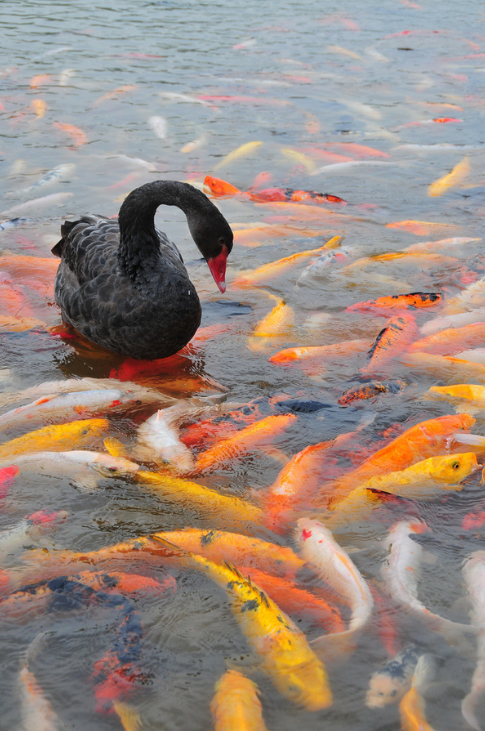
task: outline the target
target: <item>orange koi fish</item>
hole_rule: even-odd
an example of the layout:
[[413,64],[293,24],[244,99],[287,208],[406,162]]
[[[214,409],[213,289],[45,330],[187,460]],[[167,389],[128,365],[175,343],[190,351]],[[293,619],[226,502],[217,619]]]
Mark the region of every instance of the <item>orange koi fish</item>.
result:
[[78,127],[74,125],[66,123],[54,122],[54,126],[64,132],[68,134],[73,140],[73,149],[77,148],[81,146],[87,142],[87,137],[85,133]]
[[451,224],[421,221],[411,220],[402,221],[386,224],[386,228],[394,228],[416,234],[417,235],[429,235],[440,229],[456,229],[457,227]]
[[343,406],[347,406],[351,404],[355,401],[359,401],[373,398],[384,393],[394,394],[399,393],[407,386],[406,382],[402,380],[384,382],[374,381],[361,385],[355,386],[347,390],[338,400],[339,405]]
[[215,694],[211,703],[211,711],[214,721],[215,731],[268,731],[263,719],[262,708],[259,698],[259,690],[256,684],[241,673],[234,670],[228,670],[217,682],[215,686]]
[[414,318],[409,315],[402,315],[391,319],[386,327],[382,329],[378,335],[374,344],[369,351],[367,357],[367,363],[359,370],[365,375],[371,375],[382,370],[417,337],[418,331]]
[[205,472],[215,469],[220,465],[235,458],[239,458],[244,453],[257,449],[271,441],[274,437],[282,433],[292,424],[296,422],[297,418],[295,414],[284,414],[280,415],[271,415],[246,427],[227,439],[223,440],[198,456],[194,472]]
[[93,102],[93,107],[96,106],[104,101],[112,99],[137,89],[137,85],[124,85],[104,94]]
[[293,267],[295,263],[304,260],[320,253],[327,249],[332,247],[341,237],[333,237],[323,246],[314,249],[296,253],[278,260],[261,266],[244,275],[242,275],[233,280],[232,286],[238,288],[245,288],[249,286],[257,286],[261,283],[274,278],[280,275]]
[[305,590],[297,587],[293,581],[268,574],[253,568],[240,567],[241,573],[247,578],[253,581],[287,613],[296,615],[310,620],[317,625],[324,628],[328,633],[341,632],[346,628],[338,609],[333,605]]
[[341,198],[331,194],[321,193],[314,191],[297,190],[288,188],[273,188],[254,190],[244,192],[224,180],[210,176],[206,176],[204,180],[204,186],[206,190],[216,197],[228,197],[237,196],[260,202],[271,201],[284,202],[313,201],[316,203],[347,203]]
[[[396,471],[403,470],[420,461],[437,455],[450,453],[450,438],[459,431],[469,432],[475,421],[468,413],[453,415],[448,415],[421,422],[410,428],[361,463],[359,467],[345,474],[333,484],[332,489],[337,501],[348,494],[357,486],[377,475],[383,475]],[[328,491],[324,487],[322,491],[324,497],[328,501]]]
[[30,88],[37,88],[42,85],[45,85],[51,83],[53,77],[49,74],[41,74],[33,76],[30,82]]
[[332,142],[334,143],[326,143],[324,147],[330,147],[340,149],[344,152],[349,152],[355,158],[375,157],[386,158],[391,158],[389,154],[371,147],[350,142],[338,143]]
[[7,442],[0,446],[0,461],[10,460],[13,456],[23,454],[27,452],[50,451],[60,451],[72,449],[78,449],[89,444],[108,429],[109,423],[107,419],[85,419],[61,425],[47,426]]
[[389,310],[402,309],[428,309],[440,305],[443,299],[441,294],[437,293],[411,293],[409,294],[385,296],[372,300],[356,303],[346,308],[348,312],[359,311],[363,312],[370,310],[385,312]]
[[485,336],[485,322],[477,322],[457,328],[449,328],[424,338],[419,339],[414,341],[409,347],[410,352],[428,352],[438,355],[452,355],[470,348],[479,347],[483,344]]
[[325,361],[331,361],[349,357],[348,356],[367,352],[372,343],[370,340],[350,340],[323,346],[313,346],[290,348],[280,351],[269,358],[269,362],[279,365],[284,365],[297,363],[303,361],[315,359]]

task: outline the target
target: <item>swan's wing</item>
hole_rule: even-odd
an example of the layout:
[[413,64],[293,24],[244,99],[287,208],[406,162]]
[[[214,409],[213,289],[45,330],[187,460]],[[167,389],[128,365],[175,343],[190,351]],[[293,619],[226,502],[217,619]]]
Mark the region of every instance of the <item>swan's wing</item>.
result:
[[107,258],[112,258],[119,245],[119,229],[117,221],[95,215],[86,215],[76,222],[66,221],[61,227],[62,238],[52,250],[53,254],[62,258],[62,262],[72,273],[80,285],[95,278],[106,266]]

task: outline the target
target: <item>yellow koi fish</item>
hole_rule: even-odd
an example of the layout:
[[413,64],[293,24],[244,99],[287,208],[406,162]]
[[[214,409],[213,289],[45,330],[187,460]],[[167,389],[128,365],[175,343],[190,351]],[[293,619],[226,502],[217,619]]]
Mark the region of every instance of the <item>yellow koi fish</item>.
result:
[[14,456],[28,452],[49,451],[62,451],[85,446],[101,435],[104,431],[108,431],[109,423],[107,419],[85,419],[61,425],[47,426],[29,433],[5,443],[0,446],[0,461],[4,462]]
[[248,347],[254,351],[263,351],[269,342],[274,347],[273,338],[286,335],[293,326],[294,322],[294,312],[292,307],[286,304],[284,300],[270,295],[276,302],[276,304],[269,314],[257,323],[248,341]]
[[465,156],[449,173],[431,183],[428,188],[428,196],[433,197],[441,196],[451,188],[458,185],[464,181],[470,172],[471,168],[468,156]]
[[185,551],[163,540],[154,539],[164,547],[166,552],[180,558],[181,565],[197,570],[207,575],[225,591],[228,597],[233,614],[249,644],[261,660],[259,667],[271,680],[276,688],[288,699],[310,711],[315,711],[330,707],[332,700],[332,695],[323,663],[318,659],[308,643],[304,634],[288,616],[279,608],[275,602],[230,564],[218,565],[198,555]]
[[[462,399],[471,403],[472,408],[477,411],[485,409],[485,386],[470,384],[458,384],[444,387],[438,387],[434,386],[429,389],[429,393],[436,394],[440,397],[453,401]],[[465,406],[465,411],[469,410]]]
[[315,162],[305,154],[291,148],[280,148],[280,153],[292,161],[303,166],[307,173],[311,173],[316,167]]
[[263,141],[252,141],[242,145],[234,150],[228,154],[214,167],[214,171],[219,169],[223,167],[242,157],[244,157],[252,153],[256,149],[263,145]]
[[262,714],[262,707],[259,698],[259,690],[255,683],[237,671],[229,670],[217,681],[215,688],[216,692],[211,703],[211,710],[214,721],[215,731],[267,731]]
[[461,482],[480,468],[474,451],[443,456],[432,457],[419,462],[403,470],[374,477],[357,487],[343,500],[333,503],[327,512],[321,517],[325,524],[333,529],[347,524],[353,521],[366,519],[382,502],[379,491],[410,499],[431,499],[439,495],[440,491],[461,490]]

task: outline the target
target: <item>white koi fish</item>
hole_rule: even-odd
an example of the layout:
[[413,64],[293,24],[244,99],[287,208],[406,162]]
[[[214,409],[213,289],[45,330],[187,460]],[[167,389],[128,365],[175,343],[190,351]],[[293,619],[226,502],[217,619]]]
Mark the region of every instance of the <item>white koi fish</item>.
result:
[[143,423],[138,429],[138,446],[133,453],[139,458],[150,459],[157,462],[170,463],[179,473],[192,471],[194,465],[194,459],[190,450],[180,439],[178,425],[189,418],[197,416],[206,411],[207,407],[196,407],[188,405],[186,401],[166,409],[159,410]]
[[[28,650],[19,674],[18,683],[21,705],[22,731],[60,731],[65,728],[65,724],[60,720],[36,679],[35,675],[29,670],[29,663],[35,656],[37,652],[38,638],[43,638],[44,633],[40,636],[36,637]],[[35,652],[31,649],[35,647]]]
[[31,186],[21,191],[16,192],[29,192],[39,187],[47,186],[71,176],[74,171],[76,166],[73,164],[62,164],[56,168],[52,169],[43,176],[35,183]]
[[369,620],[372,612],[373,600],[369,587],[355,565],[344,550],[337,544],[329,530],[318,521],[308,518],[298,519],[295,535],[300,551],[300,556],[314,567],[321,578],[349,602],[352,613],[348,629],[343,632],[317,638],[311,643],[315,651],[326,658],[347,654],[354,649],[358,636]]
[[477,642],[477,664],[472,678],[471,689],[462,702],[461,711],[468,724],[477,731],[482,730],[475,715],[475,708],[478,701],[485,691],[485,551],[479,550],[470,555],[463,568],[463,575],[472,601],[472,622],[479,627]]
[[23,548],[27,545],[34,543],[46,533],[54,530],[60,523],[64,522],[68,515],[67,511],[54,511],[50,512],[41,510],[23,519],[15,526],[0,533],[0,556],[3,560],[7,555]]
[[485,321],[485,309],[475,309],[475,310],[448,315],[440,316],[432,319],[423,324],[419,329],[421,335],[426,336],[434,334],[443,329],[450,328],[455,328],[464,326],[468,324]]
[[418,598],[418,584],[422,559],[423,549],[417,542],[412,540],[411,535],[422,533],[428,528],[423,521],[409,520],[396,523],[391,529],[383,545],[389,552],[387,559],[381,568],[381,572],[388,594],[398,603],[418,616],[432,629],[440,632],[452,643],[460,638],[458,632],[476,632],[476,627],[457,623],[435,614],[426,608]]
[[165,139],[167,135],[168,125],[167,121],[164,117],[158,116],[151,116],[148,120],[149,125],[159,139]]

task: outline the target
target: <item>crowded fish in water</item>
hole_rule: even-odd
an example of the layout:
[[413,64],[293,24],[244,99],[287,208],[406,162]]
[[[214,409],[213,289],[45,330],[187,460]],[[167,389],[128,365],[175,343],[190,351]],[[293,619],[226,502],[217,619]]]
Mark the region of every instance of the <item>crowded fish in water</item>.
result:
[[[81,19],[48,17],[58,37],[32,38],[5,21],[12,63],[0,70],[6,131],[0,155],[4,168],[0,230],[0,613],[2,728],[43,731],[67,728],[245,731],[316,729],[485,730],[485,309],[483,106],[483,16],[472,8],[465,24],[456,7],[442,14],[408,0],[392,0],[387,16],[356,0],[337,12],[261,4],[249,23],[222,6],[213,21],[217,39],[209,40],[203,9],[194,6],[190,45],[181,7],[168,1],[134,9],[122,0],[116,18],[74,2]],[[134,16],[145,34],[119,40]],[[92,53],[109,72],[92,71]]]

